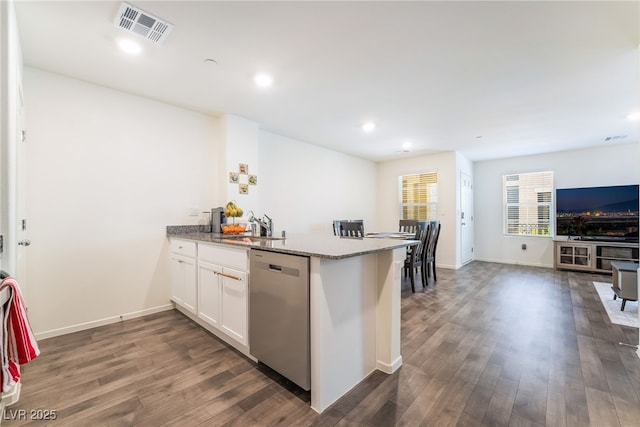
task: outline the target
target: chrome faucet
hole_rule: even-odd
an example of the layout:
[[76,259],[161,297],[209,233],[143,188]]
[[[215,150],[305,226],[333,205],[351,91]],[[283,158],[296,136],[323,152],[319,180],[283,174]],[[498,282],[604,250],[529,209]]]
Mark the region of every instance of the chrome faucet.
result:
[[266,236],[271,237],[273,234],[273,223],[271,218],[265,214],[264,215],[264,219],[265,217],[266,221],[263,220],[263,223],[266,222],[266,224],[261,224],[261,236],[264,228],[265,237]]
[[264,214],[264,219],[255,218],[253,213],[254,212],[250,211],[249,222],[257,222],[260,227],[260,236],[269,237],[273,236],[273,224],[272,220],[268,215]]

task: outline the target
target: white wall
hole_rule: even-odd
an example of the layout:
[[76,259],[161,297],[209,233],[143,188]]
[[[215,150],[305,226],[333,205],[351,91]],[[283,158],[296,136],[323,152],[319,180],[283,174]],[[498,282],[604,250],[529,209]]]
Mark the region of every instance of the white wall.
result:
[[332,233],[332,219],[364,219],[365,231],[372,231],[378,228],[376,205],[376,163],[361,159],[264,131],[260,131],[259,140],[259,169],[258,184],[261,188],[260,195],[260,211],[254,212],[259,218],[265,213],[273,218],[275,233],[279,235],[281,230],[285,230],[289,233]]
[[[508,237],[503,235],[503,211],[502,178],[504,174],[544,171],[554,171],[554,188],[564,188],[632,184],[638,184],[640,180],[638,156],[638,143],[611,145],[595,148],[477,162],[474,165],[475,190],[474,194],[475,226],[475,260],[549,267],[553,267],[553,243],[550,238],[536,237]],[[527,245],[527,250],[520,249],[523,243]]]
[[[248,178],[249,174],[260,177],[258,153],[259,123],[231,115],[226,115],[221,118],[225,155],[225,164],[220,174],[216,177],[226,184],[226,199],[218,205],[223,207],[229,200],[235,200],[237,205],[245,211],[244,216],[236,221],[247,222],[247,214],[249,210],[255,211],[259,209],[259,195],[263,185],[249,185],[249,193],[240,195],[239,184],[248,184]],[[239,172],[240,163],[248,165],[248,174],[240,174],[239,183],[230,183],[229,178],[229,172]]]
[[42,337],[94,325],[123,314],[139,314],[166,307],[169,303],[169,277],[168,248],[165,232],[167,225],[197,223],[203,216],[187,216],[188,209],[207,210],[224,197],[214,177],[219,166],[219,124],[217,119],[179,108],[31,68],[25,68],[24,80],[29,135],[27,159],[28,165],[27,202],[30,239],[28,270],[30,283],[29,312],[33,328]]
[[19,92],[22,76],[22,59],[14,6],[12,1],[0,2],[0,234],[4,236],[4,252],[0,254],[0,267],[12,274],[17,275],[17,219],[17,193],[18,189],[17,174],[17,125],[19,116],[18,112],[20,107]]
[[457,156],[455,152],[445,152],[437,154],[382,162],[378,164],[377,182],[377,207],[378,217],[377,228],[381,230],[396,230],[400,216],[398,186],[398,177],[402,175],[433,171],[438,172],[438,198],[437,219],[441,221],[441,233],[438,241],[437,258],[437,265],[442,267],[455,268],[459,266],[457,223],[458,208],[460,199],[459,187],[460,171],[457,165]]

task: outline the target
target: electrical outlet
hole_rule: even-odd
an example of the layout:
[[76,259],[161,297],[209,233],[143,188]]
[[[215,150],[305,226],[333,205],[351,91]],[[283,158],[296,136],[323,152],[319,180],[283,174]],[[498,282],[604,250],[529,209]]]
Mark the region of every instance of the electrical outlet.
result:
[[188,211],[188,216],[198,216],[199,214],[199,209],[197,208],[189,208]]

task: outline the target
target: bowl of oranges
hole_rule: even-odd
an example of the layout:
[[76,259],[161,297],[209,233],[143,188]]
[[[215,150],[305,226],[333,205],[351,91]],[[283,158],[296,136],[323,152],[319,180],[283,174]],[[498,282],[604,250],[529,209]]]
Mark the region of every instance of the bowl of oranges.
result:
[[221,227],[223,233],[225,234],[238,233],[242,233],[246,232],[246,224],[243,224],[239,223],[235,224],[231,223],[232,224],[222,224]]

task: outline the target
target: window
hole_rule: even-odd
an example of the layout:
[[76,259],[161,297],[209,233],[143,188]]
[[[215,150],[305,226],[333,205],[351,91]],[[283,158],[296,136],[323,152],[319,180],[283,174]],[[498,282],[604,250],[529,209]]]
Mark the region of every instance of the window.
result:
[[546,236],[551,237],[551,215],[553,180],[553,172],[537,172],[531,173],[504,175],[503,179],[504,201],[505,210],[504,221],[504,231],[506,235]]
[[431,172],[429,173],[424,173],[400,176],[399,178],[400,192],[400,205],[401,210],[400,215],[400,219],[429,220],[435,220],[437,217],[437,172]]

